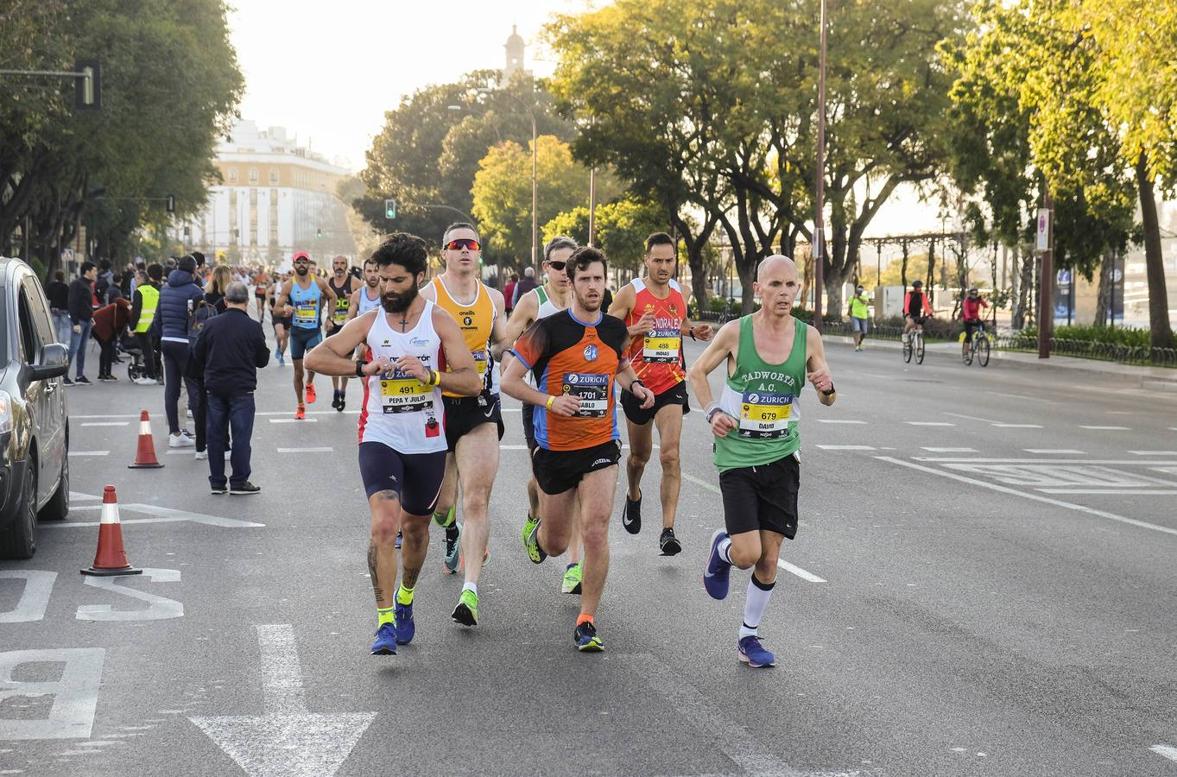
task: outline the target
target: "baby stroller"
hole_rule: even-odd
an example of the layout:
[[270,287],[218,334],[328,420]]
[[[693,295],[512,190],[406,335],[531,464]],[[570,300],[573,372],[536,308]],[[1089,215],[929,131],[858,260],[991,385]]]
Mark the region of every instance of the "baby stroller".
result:
[[130,361],[127,366],[129,380],[134,381],[140,378],[147,377],[147,373],[144,364],[142,350],[138,341],[134,334],[125,331],[118,340],[118,351],[130,357]]

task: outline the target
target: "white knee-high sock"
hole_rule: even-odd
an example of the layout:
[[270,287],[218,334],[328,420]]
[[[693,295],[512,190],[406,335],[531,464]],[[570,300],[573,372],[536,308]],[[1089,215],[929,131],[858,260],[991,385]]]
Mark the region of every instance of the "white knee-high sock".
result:
[[739,634],[740,638],[751,636],[758,636],[758,628],[769,602],[775,583],[763,583],[756,578],[754,572],[750,577],[747,589],[743,621]]
[[730,537],[726,537],[720,541],[716,549],[718,555],[720,559],[730,564],[732,563],[730,556],[730,550],[732,546],[732,541]]

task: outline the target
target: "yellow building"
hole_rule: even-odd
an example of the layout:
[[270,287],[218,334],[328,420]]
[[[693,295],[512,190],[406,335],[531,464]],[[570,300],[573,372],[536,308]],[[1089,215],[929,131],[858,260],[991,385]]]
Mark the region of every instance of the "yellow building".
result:
[[186,245],[210,256],[224,255],[232,263],[277,266],[288,265],[294,250],[308,250],[321,266],[327,266],[323,259],[339,254],[354,258],[356,248],[347,223],[348,206],[337,197],[337,186],[350,172],[299,145],[279,126],[260,131],[254,122],[242,120],[219,147],[215,163],[223,182],[211,188],[206,208],[183,225]]

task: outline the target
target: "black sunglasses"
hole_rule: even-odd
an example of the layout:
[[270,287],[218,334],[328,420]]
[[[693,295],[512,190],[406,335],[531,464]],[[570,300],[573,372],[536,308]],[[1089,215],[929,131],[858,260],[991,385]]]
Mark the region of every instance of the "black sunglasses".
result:
[[556,270],[561,271],[565,270],[566,266],[566,262],[557,260],[553,260],[548,263],[551,268]]

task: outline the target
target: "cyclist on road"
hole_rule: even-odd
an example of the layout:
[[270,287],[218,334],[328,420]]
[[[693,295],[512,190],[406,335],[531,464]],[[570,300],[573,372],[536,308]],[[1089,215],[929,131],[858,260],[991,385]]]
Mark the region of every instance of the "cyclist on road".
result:
[[923,282],[917,279],[912,284],[912,288],[905,296],[903,311],[905,322],[903,337],[905,344],[910,338],[910,333],[923,325],[925,318],[930,317],[933,312],[931,304],[927,296],[922,290]]
[[962,302],[962,319],[964,326],[965,337],[964,342],[964,350],[969,348],[974,332],[979,331],[983,333],[985,329],[981,314],[981,309],[990,307],[988,302],[980,296],[979,288],[973,287],[968,290],[967,295]]

